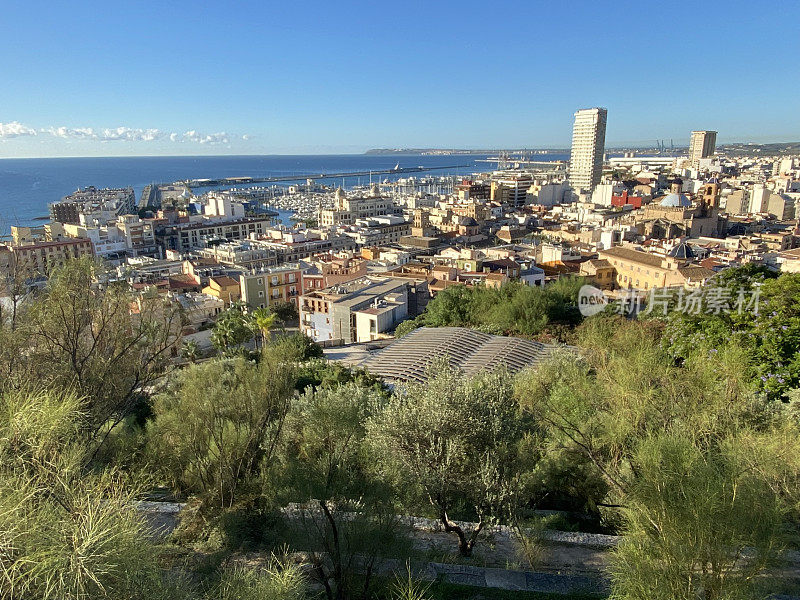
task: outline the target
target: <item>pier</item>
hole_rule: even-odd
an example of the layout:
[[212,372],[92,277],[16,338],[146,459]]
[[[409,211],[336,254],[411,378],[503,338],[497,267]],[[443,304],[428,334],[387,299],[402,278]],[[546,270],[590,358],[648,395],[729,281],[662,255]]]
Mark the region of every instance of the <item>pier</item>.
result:
[[450,166],[442,166],[424,167],[424,166],[375,170],[332,173],[322,173],[269,177],[232,177],[216,179],[192,179],[184,182],[189,188],[198,187],[231,186],[258,183],[271,183],[327,179],[346,178],[376,175],[393,175],[413,173],[419,173],[437,170],[457,169],[470,167],[472,165],[452,165]]

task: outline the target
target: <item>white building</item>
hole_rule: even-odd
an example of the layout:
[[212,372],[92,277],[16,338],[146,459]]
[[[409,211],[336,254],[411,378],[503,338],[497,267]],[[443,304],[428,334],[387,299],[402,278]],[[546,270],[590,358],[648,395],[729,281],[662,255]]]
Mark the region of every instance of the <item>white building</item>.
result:
[[211,322],[224,310],[225,304],[223,300],[210,295],[196,292],[186,292],[179,294],[172,294],[171,298],[182,307],[184,315],[188,324],[195,327]]
[[398,243],[401,238],[410,234],[410,224],[400,215],[384,215],[375,217],[360,219],[356,220],[355,224],[342,233],[354,239],[359,246],[377,246]]
[[63,229],[66,235],[73,238],[85,238],[91,240],[96,255],[113,261],[121,255],[136,256],[143,254],[154,254],[157,250],[152,222],[140,219],[137,215],[121,215],[116,220],[101,225],[96,221],[92,224],[64,224]]
[[564,203],[571,200],[570,188],[568,184],[564,182],[548,183],[537,183],[530,186],[527,192],[527,202],[530,204],[535,204],[547,207],[550,207]]
[[592,204],[608,207],[612,206],[612,196],[619,196],[626,189],[624,185],[617,182],[605,183],[597,185],[592,193],[591,200]]
[[534,286],[543,287],[546,279],[544,270],[531,264],[530,266],[524,267],[520,270],[520,281],[529,286]]
[[348,198],[345,192],[340,188],[336,190],[333,209],[320,210],[320,226],[327,227],[338,225],[352,225],[359,219],[370,218],[397,213],[397,208],[392,199],[382,197],[378,186],[373,184],[368,197],[358,196]]
[[576,190],[585,190],[592,191],[600,181],[602,172],[607,116],[607,109],[602,108],[579,109],[575,114],[570,163],[569,183]]
[[346,344],[374,340],[392,329],[399,323],[408,317],[409,293],[409,283],[395,278],[377,277],[365,277],[338,284],[322,290],[309,291],[300,300],[300,330],[316,341],[334,344]]
[[204,215],[207,217],[219,217],[229,219],[240,219],[245,217],[244,205],[240,202],[233,201],[230,195],[219,193],[211,193],[208,197],[208,201],[204,208]]
[[794,171],[794,162],[795,162],[793,157],[785,157],[775,162],[774,175],[788,175]]

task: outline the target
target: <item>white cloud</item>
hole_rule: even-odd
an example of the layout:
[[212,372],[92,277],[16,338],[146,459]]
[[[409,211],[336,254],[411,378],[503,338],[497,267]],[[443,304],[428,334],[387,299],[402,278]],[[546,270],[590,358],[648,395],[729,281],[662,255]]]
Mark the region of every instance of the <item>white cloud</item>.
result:
[[154,141],[164,137],[164,133],[157,129],[143,129],[123,127],[118,127],[113,129],[103,129],[102,133],[98,138],[104,141],[124,140],[127,141]]
[[58,127],[51,127],[39,130],[42,133],[49,134],[55,137],[58,137],[66,139],[96,139],[97,135],[92,128],[70,128],[63,126]]
[[16,121],[5,123],[0,122],[0,139],[20,137],[23,136],[33,136],[37,135],[37,131],[22,124]]
[[[182,134],[175,132],[168,133],[155,128],[133,128],[122,126],[114,128],[95,129],[91,127],[81,127],[53,126],[37,129],[28,127],[16,121],[5,123],[0,122],[0,139],[13,138],[23,136],[34,136],[41,134],[68,140],[96,140],[102,142],[124,141],[135,142],[149,142],[166,139],[172,142],[182,142],[213,145],[230,143],[230,136],[225,132],[205,134],[193,129]],[[249,140],[252,136],[246,134],[241,136],[241,140]]]
[[221,132],[204,135],[195,130],[187,130],[180,139],[184,141],[196,143],[213,145],[220,144],[225,144],[229,143],[229,137],[226,132]]

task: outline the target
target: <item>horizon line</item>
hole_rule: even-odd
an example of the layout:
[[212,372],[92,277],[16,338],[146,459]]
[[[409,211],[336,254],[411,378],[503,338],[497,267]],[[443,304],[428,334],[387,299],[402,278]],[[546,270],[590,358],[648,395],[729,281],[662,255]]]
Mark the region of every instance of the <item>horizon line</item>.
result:
[[[527,147],[466,148],[448,147],[397,147],[383,146],[370,148],[361,152],[287,153],[251,153],[239,154],[235,153],[221,154],[124,154],[88,155],[0,156],[0,160],[76,159],[89,158],[93,159],[112,158],[210,158],[233,157],[274,157],[281,156],[285,157],[302,156],[362,156],[366,155],[381,156],[372,152],[379,150],[386,150],[385,157],[394,154],[399,154],[405,151],[413,155],[421,155],[418,151],[431,152],[457,152],[479,154],[490,152],[512,152],[535,151],[568,152],[572,149],[568,146],[563,147],[553,146]],[[777,144],[800,144],[799,140],[792,141],[757,142],[749,141],[732,141],[719,144],[718,148],[733,145],[746,145],[761,146]],[[654,149],[655,145],[647,146],[632,144],[627,145],[616,143],[616,145],[607,146],[604,151],[643,150]],[[688,149],[688,145],[673,146],[675,150]]]

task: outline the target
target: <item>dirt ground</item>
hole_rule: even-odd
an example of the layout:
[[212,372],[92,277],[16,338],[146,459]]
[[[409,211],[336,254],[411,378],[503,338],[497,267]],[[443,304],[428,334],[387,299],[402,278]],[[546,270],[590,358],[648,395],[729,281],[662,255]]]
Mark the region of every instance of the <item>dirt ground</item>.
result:
[[473,551],[473,557],[469,559],[459,558],[457,550],[457,539],[455,535],[437,531],[423,530],[415,530],[412,534],[415,549],[425,555],[428,560],[438,562],[458,562],[489,567],[524,570],[535,570],[541,572],[598,575],[604,571],[608,563],[608,551],[600,549],[570,544],[563,544],[545,540],[531,540],[534,548],[529,560],[518,541],[505,534],[488,534],[481,536]]

